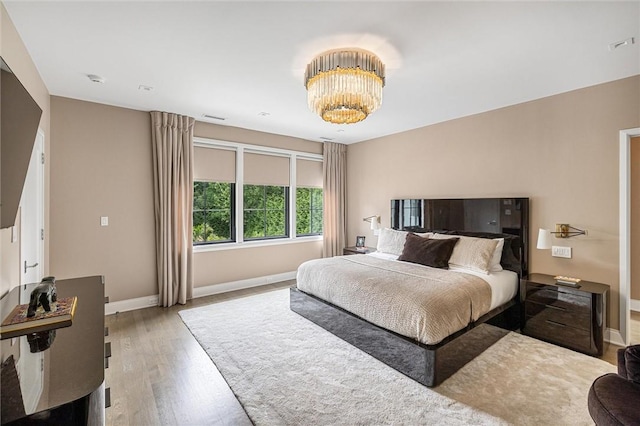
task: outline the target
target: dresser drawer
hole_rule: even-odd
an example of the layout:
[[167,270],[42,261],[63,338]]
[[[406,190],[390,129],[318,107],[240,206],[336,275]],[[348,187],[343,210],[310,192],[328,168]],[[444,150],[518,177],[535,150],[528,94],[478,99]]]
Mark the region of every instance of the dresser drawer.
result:
[[525,325],[522,333],[535,337],[573,349],[590,354],[598,353],[593,344],[590,330],[579,329],[559,323],[549,319],[542,315],[538,315],[533,317],[527,317],[525,321]]
[[590,295],[583,295],[561,291],[554,287],[532,285],[528,285],[526,292],[526,300],[549,306],[557,307],[558,309],[591,315],[591,299]]
[[554,304],[544,304],[532,301],[527,299],[525,303],[525,315],[527,318],[534,317],[540,317],[541,320],[554,322],[562,325],[566,325],[584,330],[590,331],[592,318],[590,309],[576,309],[574,305]]

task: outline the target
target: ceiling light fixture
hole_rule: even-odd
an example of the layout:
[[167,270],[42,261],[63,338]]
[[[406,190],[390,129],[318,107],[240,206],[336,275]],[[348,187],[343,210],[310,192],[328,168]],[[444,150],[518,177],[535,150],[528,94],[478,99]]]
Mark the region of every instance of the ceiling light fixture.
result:
[[382,102],[382,89],[385,84],[385,66],[377,56],[370,52],[362,50],[336,50],[324,53],[314,58],[307,66],[305,74],[305,86],[308,92],[308,104],[310,109],[315,112],[328,122],[338,124],[349,124],[361,121],[380,107]]

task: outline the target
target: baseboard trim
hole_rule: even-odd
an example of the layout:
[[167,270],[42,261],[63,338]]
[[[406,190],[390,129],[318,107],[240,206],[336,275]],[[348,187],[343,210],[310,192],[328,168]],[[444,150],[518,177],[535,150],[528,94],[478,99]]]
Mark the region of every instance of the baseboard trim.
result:
[[[193,298],[197,298],[222,293],[265,285],[295,279],[296,277],[296,271],[289,272],[254,278],[194,288],[193,293]],[[158,306],[159,294],[113,302],[105,304],[105,315],[110,315],[122,312]]]
[[237,281],[194,288],[193,293],[193,298],[197,298],[217,294],[254,287],[290,280],[295,279],[296,277],[296,271],[289,272],[260,277]]
[[605,332],[605,337],[604,335],[605,341],[606,341],[612,344],[620,346],[626,346],[626,345],[622,336],[619,330],[615,329],[607,328]]
[[145,308],[153,307],[158,305],[159,295],[156,294],[144,297],[123,300],[119,301],[111,302],[105,304],[105,315],[110,315],[122,312],[130,311]]
[[640,300],[635,299],[631,299],[630,302],[630,310],[638,312],[640,312]]

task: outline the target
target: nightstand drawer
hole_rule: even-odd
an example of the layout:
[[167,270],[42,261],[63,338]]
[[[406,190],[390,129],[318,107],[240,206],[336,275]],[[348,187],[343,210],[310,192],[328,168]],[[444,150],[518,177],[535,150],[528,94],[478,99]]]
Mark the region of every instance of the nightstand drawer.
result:
[[591,299],[590,295],[581,295],[560,291],[553,287],[528,285],[526,293],[526,300],[553,307],[563,310],[590,315],[591,311]]
[[525,326],[523,332],[528,335],[535,337],[573,349],[585,352],[591,354],[597,353],[597,349],[595,349],[591,342],[591,334],[590,330],[579,329],[562,324],[546,318],[542,315],[538,315],[534,317],[527,317]]
[[590,309],[573,309],[573,305],[567,307],[551,304],[541,304],[527,299],[525,303],[525,314],[527,318],[535,317],[545,321],[549,321],[563,325],[567,325],[576,328],[588,331],[591,329],[591,316]]
[[534,337],[592,355],[603,355],[605,346],[604,337],[606,327],[605,323],[609,285],[584,280],[580,281],[579,286],[571,287],[559,284],[553,275],[532,273],[521,282],[521,291],[523,295],[523,320],[522,333]]

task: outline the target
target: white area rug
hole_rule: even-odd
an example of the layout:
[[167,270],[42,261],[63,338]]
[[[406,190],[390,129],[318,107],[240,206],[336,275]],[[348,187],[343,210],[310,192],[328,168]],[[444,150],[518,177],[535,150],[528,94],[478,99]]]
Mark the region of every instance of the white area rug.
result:
[[587,393],[592,381],[601,374],[615,371],[615,367],[603,361],[511,332],[438,387],[428,389],[289,310],[289,294],[287,289],[180,311],[182,319],[220,371],[254,423],[258,425],[412,424],[455,425],[459,424],[578,425],[593,424],[587,410]]

